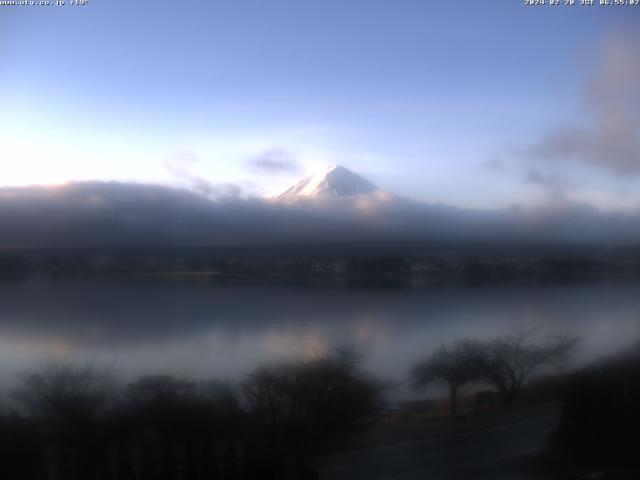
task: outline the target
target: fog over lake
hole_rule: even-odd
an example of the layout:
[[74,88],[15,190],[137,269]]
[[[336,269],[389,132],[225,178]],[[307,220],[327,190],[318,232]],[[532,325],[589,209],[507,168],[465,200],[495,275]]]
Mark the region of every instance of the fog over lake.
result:
[[127,377],[151,373],[170,373],[198,378],[239,379],[260,364],[284,358],[314,356],[339,347],[354,347],[366,355],[366,367],[382,378],[403,382],[412,363],[444,342],[464,337],[489,338],[525,326],[538,325],[551,334],[576,334],[582,339],[573,361],[581,363],[631,345],[640,337],[640,285],[631,283],[597,283],[543,286],[502,286],[423,288],[356,288],[338,283],[316,285],[219,283],[210,280],[120,277],[72,277],[53,280],[46,276],[36,276],[24,281],[0,283],[0,383],[13,384],[15,374],[48,358],[84,361],[113,365]]

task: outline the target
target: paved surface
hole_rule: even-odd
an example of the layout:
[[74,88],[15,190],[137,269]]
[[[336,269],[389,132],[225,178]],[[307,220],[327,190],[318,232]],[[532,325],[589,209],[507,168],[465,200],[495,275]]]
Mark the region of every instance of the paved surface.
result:
[[555,430],[559,417],[559,405],[543,405],[533,407],[517,408],[442,421],[422,422],[402,422],[382,426],[362,434],[347,448],[339,452],[323,455],[315,460],[321,479],[332,480],[348,479],[354,480],[475,479],[537,479],[546,477],[535,467],[536,455],[544,449],[551,433]]

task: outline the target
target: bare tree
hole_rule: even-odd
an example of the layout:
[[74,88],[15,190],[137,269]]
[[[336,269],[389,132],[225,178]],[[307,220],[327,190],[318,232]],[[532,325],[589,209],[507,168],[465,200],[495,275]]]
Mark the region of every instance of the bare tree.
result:
[[296,362],[261,368],[249,377],[243,386],[244,398],[249,406],[249,413],[258,434],[268,448],[274,450],[276,455],[302,455],[307,451],[322,444],[332,435],[340,431],[349,429],[356,421],[373,413],[377,405],[377,386],[359,371],[357,357],[344,353],[300,362]]
[[457,414],[457,398],[459,390],[464,385],[481,379],[484,372],[486,358],[484,346],[481,342],[470,340],[463,340],[455,343],[450,347],[442,345],[428,358],[416,364],[411,371],[414,387],[418,389],[424,389],[434,382],[445,384],[449,387],[450,395],[450,414],[453,416]]
[[[90,364],[79,365],[51,362],[23,374],[19,388],[14,392],[14,396],[38,422],[42,429],[47,447],[58,459],[71,455],[76,466],[79,478],[95,478],[102,453],[105,439],[103,428],[110,401],[114,397],[115,381],[110,369],[99,368]],[[66,472],[69,478],[74,478],[70,472]]]
[[94,420],[106,407],[114,392],[115,384],[115,378],[110,368],[99,368],[90,364],[84,365],[77,365],[62,363],[48,362],[43,364],[38,368],[28,371],[21,375],[21,384],[14,393],[14,397],[34,416],[63,421],[75,425]]
[[527,329],[516,333],[502,336],[488,343],[486,349],[486,371],[484,375],[485,380],[497,387],[503,397],[505,404],[510,405],[514,403],[518,393],[529,376],[537,370],[545,366],[557,365],[566,360],[576,345],[578,340],[573,337],[559,337],[544,341],[536,341],[537,329]]

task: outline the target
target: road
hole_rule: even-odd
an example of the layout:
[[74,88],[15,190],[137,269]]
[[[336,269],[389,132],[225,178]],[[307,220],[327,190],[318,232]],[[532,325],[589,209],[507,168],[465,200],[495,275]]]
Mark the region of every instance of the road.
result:
[[559,405],[548,404],[539,406],[509,409],[436,422],[406,422],[397,424],[383,425],[371,431],[363,433],[348,447],[343,450],[318,457],[314,462],[322,480],[398,480],[441,479],[537,479],[546,477],[532,466],[537,454],[543,450],[559,419]]

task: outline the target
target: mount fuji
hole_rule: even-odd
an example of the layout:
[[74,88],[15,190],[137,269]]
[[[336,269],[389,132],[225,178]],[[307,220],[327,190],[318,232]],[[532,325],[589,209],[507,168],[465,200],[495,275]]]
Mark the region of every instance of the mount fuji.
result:
[[332,165],[322,170],[303,178],[280,194],[269,197],[270,200],[288,202],[300,200],[341,198],[348,197],[370,196],[378,193],[382,193],[382,190],[361,176],[339,165]]

